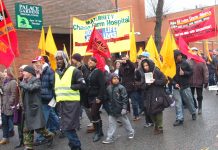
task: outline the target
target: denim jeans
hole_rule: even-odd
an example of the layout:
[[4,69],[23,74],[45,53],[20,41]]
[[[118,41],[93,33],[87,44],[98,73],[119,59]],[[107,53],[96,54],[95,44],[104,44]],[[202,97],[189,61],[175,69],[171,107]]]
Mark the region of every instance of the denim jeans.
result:
[[8,139],[9,137],[9,132],[10,124],[9,123],[10,121],[13,122],[13,115],[9,116],[2,113],[1,115],[2,119],[2,124],[3,134],[3,138],[4,138]]
[[133,110],[133,114],[135,117],[139,116],[139,110],[142,111],[144,110],[144,107],[142,99],[141,92],[137,91],[134,91],[130,93],[130,96]]
[[68,130],[64,131],[65,136],[68,138],[69,142],[69,147],[72,149],[77,149],[81,148],[81,143],[77,135],[76,130]]
[[195,114],[196,112],[196,108],[194,107],[194,103],[192,95],[191,90],[190,88],[184,88],[186,89],[176,90],[176,88],[173,92],[173,96],[175,100],[176,104],[175,106],[176,110],[176,120],[180,120],[183,121],[184,119],[184,110],[182,102],[182,98],[187,107],[190,113],[191,114]]
[[[59,125],[59,119],[53,108],[46,104],[44,104],[42,105],[44,117],[46,122],[46,126],[49,131],[53,132],[59,130],[60,126],[59,128],[60,123]],[[42,135],[38,135],[36,141],[41,141],[45,139]]]

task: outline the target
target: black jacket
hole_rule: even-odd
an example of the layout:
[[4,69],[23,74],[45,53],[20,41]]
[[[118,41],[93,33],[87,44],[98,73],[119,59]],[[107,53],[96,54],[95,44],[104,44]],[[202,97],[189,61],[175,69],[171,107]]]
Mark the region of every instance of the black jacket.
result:
[[127,93],[125,87],[120,84],[116,85],[109,85],[107,88],[107,99],[108,99],[106,103],[107,103],[106,105],[108,109],[106,109],[108,114],[113,116],[117,117],[121,116],[121,113],[122,109],[127,109],[128,98]]
[[[155,114],[163,111],[164,110],[164,106],[162,105],[159,106],[154,109],[153,104],[154,106],[154,100],[155,102],[158,98],[162,98],[166,96],[166,93],[164,87],[166,85],[167,81],[167,79],[163,73],[156,67],[155,66],[154,62],[150,60],[146,59],[144,60],[143,60],[141,65],[142,65],[143,68],[143,65],[146,61],[147,62],[149,66],[149,70],[148,72],[153,72],[153,78],[155,79],[154,83],[150,84],[145,84],[144,96],[143,97],[144,101],[144,105],[148,114]],[[144,73],[146,73],[146,71],[143,69]]]
[[[192,68],[190,66],[186,60],[182,60],[181,62],[177,63],[176,64],[176,74],[173,79],[173,82],[172,82],[175,86],[175,84],[179,84],[180,88],[183,89],[190,87],[190,77],[192,76],[193,72]],[[184,71],[184,75],[179,75],[180,69],[180,68]]]
[[133,63],[129,60],[127,60],[126,63],[122,63],[122,64],[119,70],[119,75],[121,79],[121,84],[126,88],[127,92],[130,92],[134,90],[134,74],[135,68]]
[[96,68],[92,68],[94,69],[88,70],[90,71],[88,77],[84,80],[86,80],[87,88],[87,95],[89,99],[97,98],[102,101],[104,101],[106,94],[106,83],[103,72]]

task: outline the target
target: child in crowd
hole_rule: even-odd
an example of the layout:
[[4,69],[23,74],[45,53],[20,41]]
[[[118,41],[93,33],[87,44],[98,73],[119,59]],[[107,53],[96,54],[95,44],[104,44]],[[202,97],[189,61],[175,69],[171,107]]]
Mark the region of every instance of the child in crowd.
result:
[[108,86],[107,91],[108,98],[107,105],[108,107],[107,112],[109,116],[109,127],[107,133],[107,138],[101,143],[106,144],[113,143],[115,139],[114,136],[117,126],[117,119],[121,120],[128,134],[128,138],[131,139],[135,138],[134,137],[134,129],[133,129],[127,116],[127,106],[128,98],[127,93],[125,87],[120,84],[119,77],[116,73],[114,73],[110,76],[112,77],[111,81],[111,85]]

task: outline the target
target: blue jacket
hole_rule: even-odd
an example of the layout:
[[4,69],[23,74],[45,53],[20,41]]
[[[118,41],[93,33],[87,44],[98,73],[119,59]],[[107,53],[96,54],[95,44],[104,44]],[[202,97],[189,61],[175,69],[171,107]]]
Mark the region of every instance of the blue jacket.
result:
[[48,104],[50,101],[54,96],[54,71],[48,66],[47,65],[44,69],[40,78],[41,80],[41,93],[42,103],[44,104]]

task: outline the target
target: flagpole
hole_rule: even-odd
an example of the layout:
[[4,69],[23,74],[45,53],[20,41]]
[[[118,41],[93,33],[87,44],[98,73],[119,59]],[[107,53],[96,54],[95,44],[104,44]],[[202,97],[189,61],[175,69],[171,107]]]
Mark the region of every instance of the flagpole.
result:
[[[7,36],[10,50],[11,49],[12,50],[11,42],[10,39],[7,26],[5,15],[5,13],[3,9],[3,7],[2,0],[0,0],[0,4],[3,17],[5,28],[5,29]],[[19,80],[18,79],[18,75],[15,65],[15,58],[13,61],[13,65],[15,76],[17,82],[17,84]],[[18,87],[19,92],[20,90],[20,88]],[[20,93],[20,97],[21,99],[21,95]]]
[[71,30],[72,23],[71,25],[72,18],[70,14],[70,58],[69,56],[70,60],[69,60],[71,63],[72,53],[72,28]]

